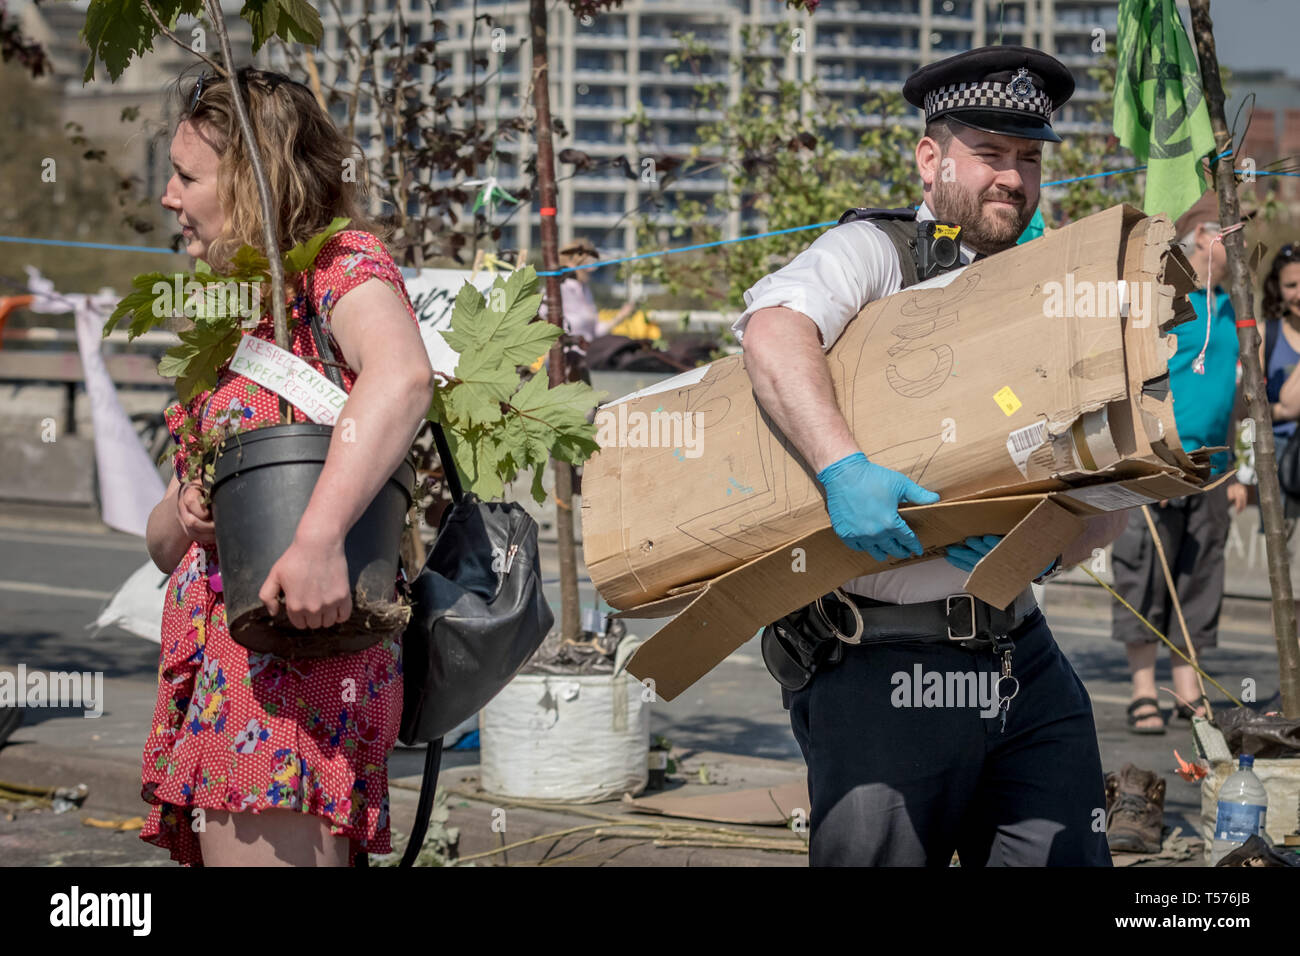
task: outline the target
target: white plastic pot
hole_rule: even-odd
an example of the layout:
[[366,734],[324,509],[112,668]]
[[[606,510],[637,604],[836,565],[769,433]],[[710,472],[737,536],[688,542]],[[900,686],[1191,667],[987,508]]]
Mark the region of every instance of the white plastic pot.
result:
[[579,803],[596,802],[643,790],[648,780],[649,703],[643,699],[643,686],[627,675],[548,675],[532,674],[518,676],[480,712],[480,780],[483,790],[500,796]]

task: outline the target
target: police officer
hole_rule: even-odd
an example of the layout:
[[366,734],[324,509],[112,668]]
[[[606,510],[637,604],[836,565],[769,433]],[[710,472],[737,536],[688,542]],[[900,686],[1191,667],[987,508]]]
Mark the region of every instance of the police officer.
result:
[[[948,865],[955,850],[962,865],[1110,865],[1104,830],[1105,792],[1090,697],[1056,643],[1029,587],[1006,609],[992,608],[959,589],[975,563],[998,542],[997,534],[969,538],[945,557],[845,582],[840,591],[853,606],[832,614],[805,608],[772,631],[816,656],[791,682],[782,678],[784,703],[808,767],[812,865]],[[921,545],[898,512],[901,503],[930,504],[940,497],[904,475],[871,462],[856,442],[837,406],[825,353],[864,305],[936,270],[922,255],[934,221],[960,226],[960,265],[1013,247],[1037,209],[1043,142],[1061,142],[1049,123],[1075,87],[1071,73],[1054,57],[1025,47],[982,47],[925,66],[907,79],[902,92],[912,104],[925,110],[926,131],[914,150],[924,201],[915,212],[853,210],[784,267],[744,294],[747,307],[734,326],[759,403],[817,472],[834,530],[847,545],[879,559],[921,555]],[[1123,513],[1091,519],[1085,531],[1047,571],[1078,563],[1110,542],[1124,527]],[[843,643],[860,615],[861,644]]]

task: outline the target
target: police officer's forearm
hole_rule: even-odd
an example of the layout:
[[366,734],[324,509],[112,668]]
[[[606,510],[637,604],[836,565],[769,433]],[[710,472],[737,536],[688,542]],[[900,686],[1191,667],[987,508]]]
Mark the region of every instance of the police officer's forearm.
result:
[[831,464],[860,450],[837,403],[830,373],[817,326],[808,316],[784,307],[760,309],[750,317],[742,339],[745,365],[759,403],[815,473]]

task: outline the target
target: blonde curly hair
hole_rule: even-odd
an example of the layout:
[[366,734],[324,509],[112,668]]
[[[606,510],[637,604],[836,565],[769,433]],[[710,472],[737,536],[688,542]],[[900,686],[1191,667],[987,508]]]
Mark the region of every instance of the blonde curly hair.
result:
[[[237,72],[245,91],[245,102],[278,216],[281,253],[319,233],[337,216],[351,219],[348,228],[368,232],[385,241],[391,232],[367,214],[366,161],[361,146],[343,135],[308,87],[281,73],[245,67]],[[252,166],[234,108],[232,86],[227,78],[205,74],[178,92],[181,98],[178,123],[188,120],[208,133],[219,156],[218,185],[220,200],[229,217],[221,235],[209,244],[208,260],[215,272],[228,272],[233,254],[245,243],[266,254],[262,225],[262,211]]]

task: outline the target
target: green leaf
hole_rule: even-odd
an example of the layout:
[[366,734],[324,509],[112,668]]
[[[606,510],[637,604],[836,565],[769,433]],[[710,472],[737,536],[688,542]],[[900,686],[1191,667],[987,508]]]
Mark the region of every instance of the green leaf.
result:
[[548,352],[554,343],[562,334],[562,328],[541,320],[529,322],[512,336],[509,343],[504,348],[504,359],[515,365],[530,365],[540,357]]
[[474,289],[468,282],[461,290],[453,307],[450,332],[442,333],[448,345],[461,354],[488,347],[498,350],[511,365],[528,364],[536,360],[561,333],[557,327],[533,322],[541,302],[541,296],[533,291],[538,287],[535,272],[530,266],[512,272],[506,277],[497,277],[485,298],[475,290],[478,302],[470,302],[466,289]]
[[241,18],[249,22],[252,29],[252,52],[257,53],[267,40],[276,35],[280,9],[279,0],[249,0],[240,11]]
[[159,302],[159,295],[153,290],[156,284],[161,282],[171,287],[176,276],[158,272],[136,275],[132,280],[133,292],[129,293],[120,300],[103,327],[102,336],[106,339],[123,318],[130,317],[129,339],[133,339],[149,329],[164,323],[171,314],[155,315],[155,307]]
[[203,324],[179,333],[180,344],[169,349],[160,361],[158,367],[159,374],[164,377],[175,377],[178,396],[184,404],[201,392],[215,387],[218,370],[229,362],[238,346],[241,335],[237,326]]
[[448,429],[447,436],[452,455],[466,486],[481,498],[487,500],[500,497],[505,489],[498,472],[500,445],[487,433],[477,441],[466,441],[456,429]]
[[287,42],[298,42],[318,47],[323,35],[323,26],[317,11],[304,0],[247,0],[240,13],[241,17],[250,23],[253,33],[252,53],[256,53],[273,35]]
[[231,269],[229,275],[222,277],[237,280],[265,280],[269,279],[270,266],[266,256],[254,247],[244,243],[234,254],[231,258]]
[[323,37],[323,24],[315,7],[303,0],[281,0],[281,25],[285,32],[283,36],[287,40],[295,40],[305,45],[319,46]]
[[351,220],[346,217],[336,217],[325,229],[286,252],[283,257],[284,271],[291,273],[301,273],[307,271],[315,260],[320,250],[329,239],[348,225]]
[[467,279],[459,290],[453,303],[450,328],[441,333],[449,346],[459,354],[472,351],[479,339],[475,329],[486,307],[483,294]]
[[[133,58],[152,50],[155,37],[160,35],[157,27],[142,3],[137,0],[91,0],[80,36],[85,42],[90,51],[83,77],[83,84],[93,80],[96,64],[102,62],[112,82],[118,80]],[[181,13],[195,13],[201,5],[199,0],[156,0],[152,5],[162,22],[172,25]]]
[[499,356],[490,355],[490,350],[484,349],[463,354],[454,373],[460,381],[449,390],[446,408],[462,427],[493,423],[501,419],[501,403],[507,401],[518,384],[518,376],[513,366],[501,364]]
[[[536,374],[510,402],[522,412],[541,417],[554,417],[557,428],[561,423],[575,420],[587,425],[585,419],[590,409],[608,397],[607,393],[595,389],[583,382],[567,382],[553,388],[547,387],[545,375]],[[595,426],[589,425],[594,436]]]

